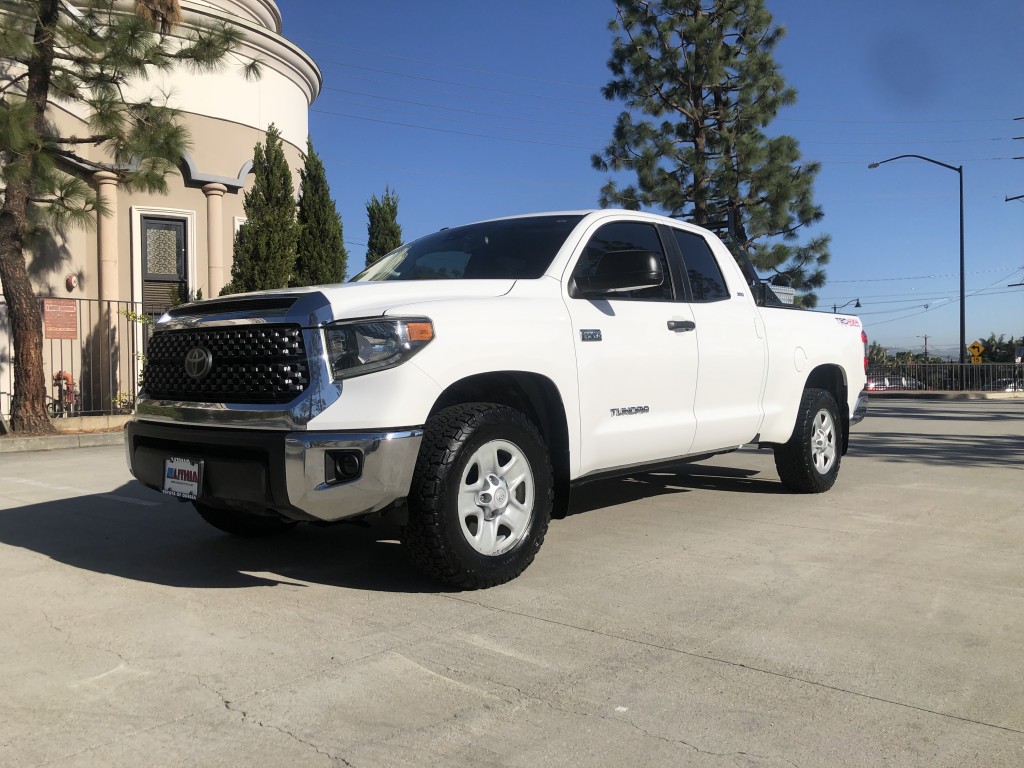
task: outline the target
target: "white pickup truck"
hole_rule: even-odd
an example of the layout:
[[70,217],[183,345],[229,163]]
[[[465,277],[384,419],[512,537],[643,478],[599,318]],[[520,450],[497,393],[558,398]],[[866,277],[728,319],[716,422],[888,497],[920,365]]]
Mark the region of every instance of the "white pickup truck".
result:
[[708,231],[657,215],[616,210],[525,215],[444,229],[398,248],[346,284],[222,297],[173,309],[159,321],[151,337],[136,417],[125,430],[131,473],[147,486],[191,501],[206,521],[231,534],[261,536],[303,522],[331,522],[379,513],[400,514],[409,557],[429,575],[462,588],[486,587],[513,579],[532,563],[552,518],[564,514],[573,484],[706,458],[750,443],[773,447],[781,484],[797,492],[826,492],[835,482],[852,424],[863,417],[866,337],[857,317],[806,311],[780,304],[753,273],[748,280],[722,242]]

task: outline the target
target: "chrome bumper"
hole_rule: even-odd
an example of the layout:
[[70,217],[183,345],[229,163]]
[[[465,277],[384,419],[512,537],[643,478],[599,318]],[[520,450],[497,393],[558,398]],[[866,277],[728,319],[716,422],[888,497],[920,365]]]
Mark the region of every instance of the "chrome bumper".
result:
[[[409,490],[423,433],[423,429],[410,429],[404,431],[369,433],[292,433],[285,438],[285,467],[288,502],[317,519],[331,521],[378,511],[405,498]],[[357,479],[333,485],[325,482],[326,452],[343,450],[358,451],[362,456],[362,473]]]
[[[204,463],[198,502],[278,515],[293,520],[334,521],[379,511],[405,499],[409,491],[424,430],[415,427],[367,432],[294,432],[175,425],[136,419],[129,422],[125,431],[127,457],[132,474],[142,483],[158,491],[162,490],[167,458],[187,458]],[[359,457],[359,471],[353,479],[339,480],[331,473],[332,461],[327,455],[330,450],[353,453]]]

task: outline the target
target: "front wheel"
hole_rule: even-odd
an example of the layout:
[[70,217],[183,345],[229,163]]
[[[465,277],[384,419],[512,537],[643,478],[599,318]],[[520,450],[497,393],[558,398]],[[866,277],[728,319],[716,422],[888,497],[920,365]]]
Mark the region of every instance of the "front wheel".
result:
[[427,575],[454,586],[467,589],[485,588],[512,580],[531,564],[544,539],[551,515],[553,496],[553,474],[547,449],[535,425],[523,413],[503,405],[476,403],[449,407],[434,415],[427,423],[408,500],[409,514],[405,543],[411,560]]
[[809,388],[804,391],[799,407],[795,429],[789,442],[775,447],[774,451],[776,467],[783,484],[791,490],[803,493],[819,493],[829,490],[835,483],[840,467],[842,451],[842,428],[838,415],[839,410],[833,395],[826,390]]

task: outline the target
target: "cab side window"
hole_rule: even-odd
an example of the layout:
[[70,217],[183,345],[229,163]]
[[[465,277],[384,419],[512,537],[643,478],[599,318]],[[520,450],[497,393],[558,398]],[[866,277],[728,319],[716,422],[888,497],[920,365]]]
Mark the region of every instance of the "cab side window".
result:
[[671,274],[658,232],[654,225],[642,222],[614,222],[603,226],[591,237],[573,272],[573,277],[592,276],[604,259],[616,259],[616,254],[626,251],[647,251],[658,255],[662,266],[664,280],[660,286],[633,291],[610,294],[605,298],[612,300],[674,301],[674,295]]
[[685,265],[685,272],[691,288],[693,302],[712,302],[728,299],[730,295],[723,275],[712,252],[705,239],[698,234],[674,229],[673,232],[682,254]]

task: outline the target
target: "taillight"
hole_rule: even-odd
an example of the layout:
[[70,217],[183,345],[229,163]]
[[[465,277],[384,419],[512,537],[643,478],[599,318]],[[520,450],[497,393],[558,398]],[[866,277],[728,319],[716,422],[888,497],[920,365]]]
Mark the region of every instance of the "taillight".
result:
[[862,330],[861,334],[861,338],[863,345],[863,355],[864,353],[863,361],[864,369],[865,373],[867,373],[869,361],[868,356],[868,339],[866,331]]

